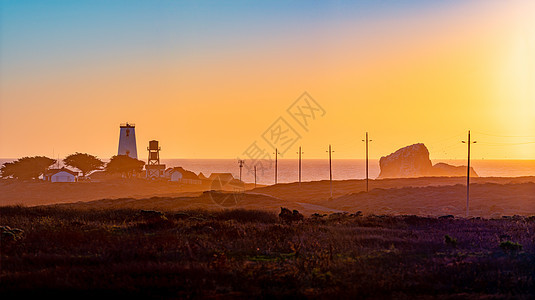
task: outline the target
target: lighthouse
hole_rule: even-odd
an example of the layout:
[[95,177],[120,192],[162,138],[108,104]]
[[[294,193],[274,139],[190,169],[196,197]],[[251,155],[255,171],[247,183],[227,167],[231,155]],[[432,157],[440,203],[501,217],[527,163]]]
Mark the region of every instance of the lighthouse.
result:
[[126,155],[133,158],[137,159],[137,152],[135,132],[135,124],[126,123],[124,124],[120,124],[120,135],[119,140],[118,155]]

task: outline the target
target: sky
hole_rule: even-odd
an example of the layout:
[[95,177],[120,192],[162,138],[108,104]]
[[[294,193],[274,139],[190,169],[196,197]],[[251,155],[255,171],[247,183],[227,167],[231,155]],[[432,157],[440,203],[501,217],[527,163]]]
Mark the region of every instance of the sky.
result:
[[370,158],[379,158],[407,145],[423,143],[429,148],[431,159],[457,159],[466,157],[467,132],[471,129],[472,157],[478,159],[535,159],[535,4],[531,1],[410,1],[14,1],[0,0],[0,158],[42,155],[60,158],[76,152],[89,153],[105,159],[117,154],[120,123],[130,122],[136,125],[138,157],[145,158],[149,139],[160,141],[162,158],[248,158],[252,151],[272,154],[276,146],[282,158],[295,158],[301,145],[306,158],[325,158],[328,146],[332,144],[333,158],[363,158],[365,154],[364,133],[370,133]]

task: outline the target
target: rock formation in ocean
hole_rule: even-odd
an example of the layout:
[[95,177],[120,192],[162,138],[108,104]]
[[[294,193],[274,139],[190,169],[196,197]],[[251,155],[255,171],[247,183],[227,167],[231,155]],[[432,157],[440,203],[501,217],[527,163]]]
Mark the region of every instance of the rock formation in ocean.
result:
[[[444,163],[438,163],[434,165],[433,166],[432,173],[429,175],[434,176],[466,176],[466,166],[454,166]],[[470,176],[473,177],[478,177],[478,175],[475,171],[473,167],[470,167]]]
[[[425,145],[421,143],[418,143],[402,148],[387,156],[381,157],[379,162],[380,166],[380,174],[377,178],[403,178],[414,177],[437,176],[466,176],[466,166],[454,166],[444,163],[438,163],[433,166],[431,161],[429,158],[429,152]],[[470,174],[476,178],[478,175],[471,166]]]

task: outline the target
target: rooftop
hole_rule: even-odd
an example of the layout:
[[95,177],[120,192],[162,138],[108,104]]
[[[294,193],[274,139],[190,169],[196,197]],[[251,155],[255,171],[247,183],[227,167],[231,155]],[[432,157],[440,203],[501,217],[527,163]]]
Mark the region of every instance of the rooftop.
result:
[[129,122],[125,123],[121,123],[120,125],[120,128],[135,128],[135,124],[131,123],[127,123]]

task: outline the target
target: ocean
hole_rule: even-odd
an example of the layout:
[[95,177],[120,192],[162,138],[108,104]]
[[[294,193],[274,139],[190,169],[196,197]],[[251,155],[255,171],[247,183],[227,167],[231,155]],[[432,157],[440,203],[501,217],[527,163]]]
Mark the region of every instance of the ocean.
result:
[[[471,160],[471,165],[481,177],[506,177],[535,176],[535,160]],[[182,167],[197,174],[201,172],[208,177],[212,173],[232,173],[235,178],[239,178],[240,170],[238,161],[234,159],[162,159],[161,163],[166,164],[166,167]],[[332,159],[332,172],[333,180],[360,179],[365,179],[365,159]],[[316,181],[329,179],[329,159],[302,159],[302,181]],[[298,182],[298,159],[278,159],[278,183]],[[269,165],[262,167],[257,167],[257,184],[274,184],[274,161]],[[369,178],[374,179],[380,174],[379,159],[369,159]],[[242,181],[254,183],[254,171],[248,167],[248,160],[242,169]],[[466,160],[432,160],[433,164],[443,162],[453,165],[466,165]],[[0,159],[1,165],[14,159]]]
[[[506,177],[535,176],[535,160],[471,160],[471,165],[481,177]],[[238,161],[230,159],[163,159],[160,161],[168,166],[180,166],[197,174],[201,172],[206,176],[219,172],[230,172],[238,179],[240,171]],[[332,159],[332,172],[333,180],[356,179],[362,179],[366,177],[365,169],[366,164],[364,159]],[[329,180],[329,159],[303,159],[301,168],[302,172],[302,181]],[[298,182],[299,178],[298,159],[278,159],[278,183]],[[269,166],[262,168],[257,168],[257,184],[274,184],[274,162]],[[369,159],[369,178],[374,179],[380,174],[379,159]],[[246,182],[254,182],[254,172],[247,167],[247,160],[242,170],[242,179]],[[466,160],[432,160],[433,164],[443,162],[453,165],[466,165]]]

